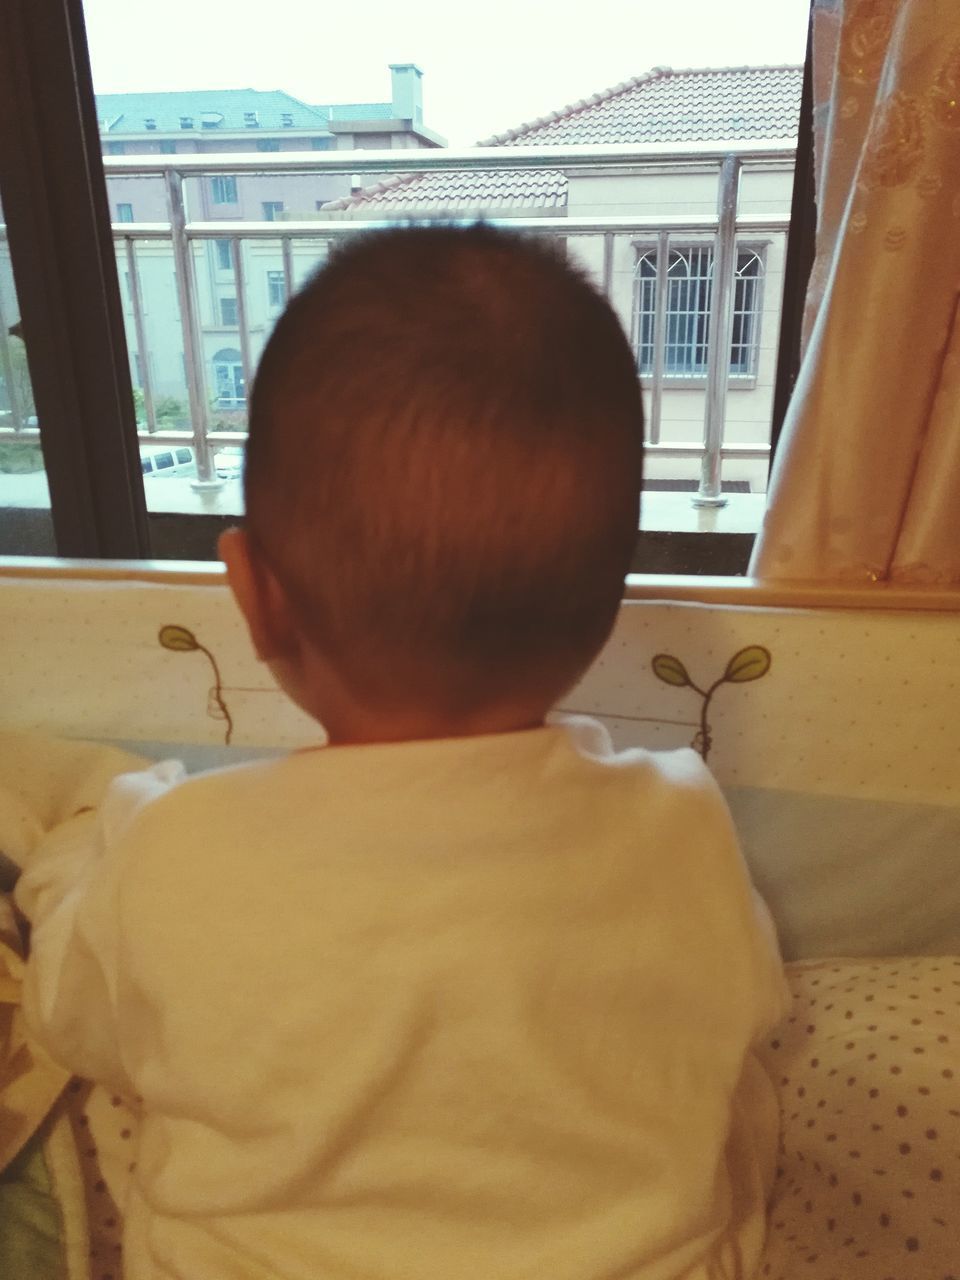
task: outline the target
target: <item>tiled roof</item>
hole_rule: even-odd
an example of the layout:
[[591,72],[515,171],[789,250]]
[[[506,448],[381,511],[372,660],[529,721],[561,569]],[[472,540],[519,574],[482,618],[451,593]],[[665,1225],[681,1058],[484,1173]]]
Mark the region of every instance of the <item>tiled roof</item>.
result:
[[[803,72],[800,66],[675,70],[658,68],[547,116],[480,142],[480,146],[597,143],[660,143],[733,140],[751,141],[789,139],[796,136]],[[329,203],[325,209],[364,212],[450,213],[462,216],[482,210],[489,214],[500,209],[563,209],[566,204],[566,177],[557,171],[487,171],[480,173],[439,173],[406,175],[369,188],[350,198]]]
[[745,67],[675,71],[662,67],[540,119],[489,139],[484,145],[534,145],[538,143],[668,143],[684,141],[769,140],[791,138],[796,135],[802,83],[802,67]]
[[[182,132],[180,122],[182,117],[192,118],[194,132],[202,132],[202,115],[207,114],[223,116],[216,128],[225,131],[246,129],[245,115],[255,111],[261,130],[278,130],[285,128],[311,129],[326,134],[330,108],[311,106],[282,91],[239,90],[204,90],[177,92],[102,94],[96,96],[97,115],[103,134],[158,133]],[[155,129],[147,130],[146,119],[155,120]],[[283,116],[292,117],[292,125],[284,125]]]

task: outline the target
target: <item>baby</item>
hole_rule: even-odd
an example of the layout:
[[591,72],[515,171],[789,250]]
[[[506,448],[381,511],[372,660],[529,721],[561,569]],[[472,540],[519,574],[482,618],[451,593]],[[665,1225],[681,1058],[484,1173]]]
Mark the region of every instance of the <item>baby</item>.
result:
[[70,1070],[142,1100],[142,1119],[126,1216],[126,1276],[132,1280],[669,1280],[751,1276],[759,1258],[777,1134],[776,1101],[752,1049],[783,1013],[785,996],[775,939],[751,887],[720,793],[694,752],[615,751],[598,722],[547,715],[593,661],[614,624],[637,533],[642,443],[642,404],[631,352],[610,306],[561,254],[479,225],[359,233],[292,301],[264,351],[253,392],[246,470],[246,522],[220,542],[231,586],[257,651],[284,690],[326,728],[327,746],[185,779],[172,764],[117,779],[97,813],[82,813],[51,836],[20,881],[19,902],[34,924],[24,1001],[35,1035]]

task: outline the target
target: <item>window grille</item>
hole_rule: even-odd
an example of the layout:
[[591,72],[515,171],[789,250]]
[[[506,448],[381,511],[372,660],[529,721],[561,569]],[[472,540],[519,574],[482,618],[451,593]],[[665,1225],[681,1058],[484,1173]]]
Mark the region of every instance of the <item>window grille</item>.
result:
[[237,180],[235,176],[218,175],[211,178],[211,186],[213,204],[237,204]]
[[[667,269],[663,375],[672,378],[705,378],[708,370],[714,253],[712,246],[701,245],[669,250]],[[756,375],[760,320],[760,287],[764,267],[759,253],[743,248],[737,254],[729,375],[749,378]],[[640,375],[652,375],[654,366],[657,271],[657,250],[641,250],[635,270],[634,325],[637,363]]]

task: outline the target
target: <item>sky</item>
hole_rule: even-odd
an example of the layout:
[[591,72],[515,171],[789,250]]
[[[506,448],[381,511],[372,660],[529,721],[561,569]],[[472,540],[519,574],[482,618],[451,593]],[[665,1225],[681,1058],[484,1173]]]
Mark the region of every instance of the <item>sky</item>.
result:
[[424,123],[456,146],[465,146],[585,98],[657,66],[687,67],[798,64],[804,60],[808,0],[640,0],[590,0],[575,5],[563,0],[548,5],[531,0],[420,0],[405,6],[393,0],[341,0],[337,5],[310,0],[234,0],[230,5],[197,0],[83,0],[96,93],[224,88],[283,89],[309,103],[389,101],[390,63],[415,62],[423,72]]

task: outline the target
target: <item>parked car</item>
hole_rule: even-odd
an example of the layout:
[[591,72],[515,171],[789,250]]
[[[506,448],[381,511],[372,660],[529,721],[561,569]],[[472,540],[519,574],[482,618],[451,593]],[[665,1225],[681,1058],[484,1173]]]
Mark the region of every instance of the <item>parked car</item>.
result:
[[196,476],[197,472],[195,454],[190,446],[147,446],[140,449],[143,475],[164,477],[181,476]]
[[244,448],[240,446],[226,446],[215,452],[214,463],[217,476],[221,479],[237,479],[242,476],[244,464]]

